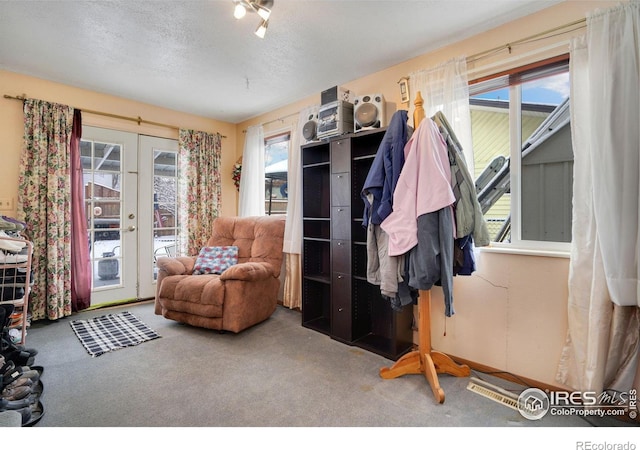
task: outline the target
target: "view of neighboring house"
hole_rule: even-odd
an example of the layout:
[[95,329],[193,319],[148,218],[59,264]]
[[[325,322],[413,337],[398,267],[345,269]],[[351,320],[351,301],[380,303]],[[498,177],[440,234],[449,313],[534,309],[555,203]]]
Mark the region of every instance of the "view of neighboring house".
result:
[[[472,98],[470,102],[475,177],[477,184],[486,168],[499,157],[504,157],[505,164],[508,164],[510,154],[509,105],[507,100],[493,99]],[[522,103],[521,130],[523,146],[545,121],[556,109],[556,105],[529,103]],[[509,220],[510,214],[511,193],[508,189],[502,196],[489,202],[491,205],[485,213],[490,234],[494,240],[509,240],[509,233],[504,239],[496,238],[504,224]],[[488,178],[482,183],[486,185],[495,174],[487,170]]]

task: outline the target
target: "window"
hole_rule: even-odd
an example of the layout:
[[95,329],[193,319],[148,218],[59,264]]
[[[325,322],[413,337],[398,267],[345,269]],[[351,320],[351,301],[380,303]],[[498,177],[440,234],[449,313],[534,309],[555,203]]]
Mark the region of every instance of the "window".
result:
[[571,140],[569,106],[569,68],[567,56],[555,60],[515,70],[470,84],[470,102],[476,185],[479,200],[494,242],[507,242],[525,247],[557,249],[566,249],[571,239],[571,222],[573,157]]
[[288,196],[287,187],[288,157],[290,138],[290,133],[289,132],[265,138],[265,211],[266,215],[286,214],[287,210],[287,200]]

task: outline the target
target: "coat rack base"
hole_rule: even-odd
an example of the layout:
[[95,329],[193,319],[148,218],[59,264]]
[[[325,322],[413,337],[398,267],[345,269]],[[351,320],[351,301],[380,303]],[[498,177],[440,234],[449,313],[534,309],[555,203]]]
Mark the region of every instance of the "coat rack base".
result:
[[431,297],[429,291],[421,291],[418,301],[419,315],[419,325],[420,341],[418,350],[413,351],[403,356],[390,367],[384,367],[380,369],[379,374],[383,379],[391,379],[410,374],[424,374],[438,403],[444,403],[445,395],[438,379],[438,374],[443,373],[458,377],[470,377],[470,366],[458,364],[447,355],[441,352],[431,350],[430,339],[430,303]]

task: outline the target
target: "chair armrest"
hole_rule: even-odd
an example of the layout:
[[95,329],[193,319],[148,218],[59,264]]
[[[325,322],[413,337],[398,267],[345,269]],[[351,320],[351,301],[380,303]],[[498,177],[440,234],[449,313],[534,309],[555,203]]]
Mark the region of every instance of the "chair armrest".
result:
[[236,264],[226,269],[220,276],[220,281],[231,280],[254,281],[274,277],[274,274],[270,264],[263,262],[246,262],[242,263]]
[[159,257],[157,260],[156,265],[159,270],[163,270],[169,275],[174,275],[191,274],[195,265],[196,257]]

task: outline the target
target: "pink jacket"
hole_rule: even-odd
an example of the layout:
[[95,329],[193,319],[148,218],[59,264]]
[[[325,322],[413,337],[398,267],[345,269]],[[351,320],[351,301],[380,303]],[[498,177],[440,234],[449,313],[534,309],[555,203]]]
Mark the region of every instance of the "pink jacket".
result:
[[393,195],[393,211],[381,224],[382,229],[389,235],[389,256],[396,256],[404,254],[417,244],[417,218],[424,214],[437,211],[454,203],[455,199],[451,186],[451,174],[447,146],[435,122],[429,118],[425,118],[421,122],[404,148],[405,161]]

